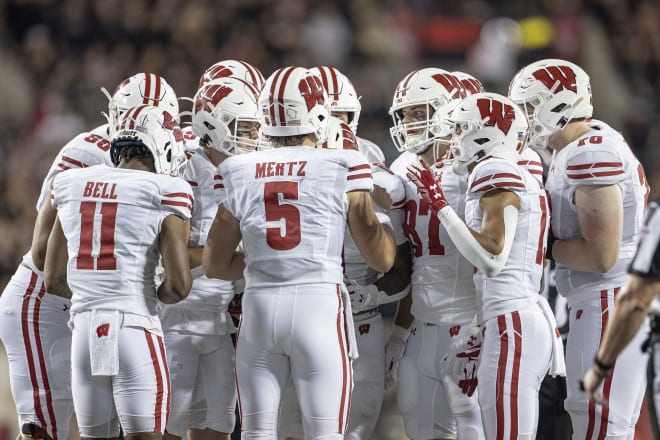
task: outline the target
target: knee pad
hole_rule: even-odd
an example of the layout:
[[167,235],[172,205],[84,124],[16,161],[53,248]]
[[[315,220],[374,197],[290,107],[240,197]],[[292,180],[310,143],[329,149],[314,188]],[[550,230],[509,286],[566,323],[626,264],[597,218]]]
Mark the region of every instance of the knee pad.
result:
[[24,423],[21,428],[21,434],[26,437],[35,439],[36,440],[52,440],[46,431],[46,430],[39,426],[34,423]]

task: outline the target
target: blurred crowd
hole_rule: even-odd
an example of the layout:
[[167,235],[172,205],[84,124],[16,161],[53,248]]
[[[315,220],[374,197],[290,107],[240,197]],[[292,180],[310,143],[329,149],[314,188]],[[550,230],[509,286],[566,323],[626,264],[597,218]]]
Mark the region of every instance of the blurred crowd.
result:
[[402,76],[415,68],[430,66],[470,72],[481,79],[490,90],[505,93],[512,74],[521,66],[539,57],[556,56],[576,62],[592,75],[595,115],[623,132],[646,167],[655,197],[660,191],[660,156],[653,153],[660,136],[660,3],[654,0],[468,0],[457,2],[431,0],[371,0],[322,2],[299,0],[0,0],[0,213],[0,287],[4,287],[31,240],[36,198],[49,164],[61,146],[78,133],[106,122],[100,113],[108,108],[100,86],[112,91],[121,80],[139,71],[159,73],[174,87],[179,96],[192,96],[203,69],[222,59],[242,59],[260,68],[266,77],[281,65],[334,65],[350,77],[363,100],[359,134],[380,144],[391,161],[397,154],[388,136],[391,120],[387,113],[395,86]]

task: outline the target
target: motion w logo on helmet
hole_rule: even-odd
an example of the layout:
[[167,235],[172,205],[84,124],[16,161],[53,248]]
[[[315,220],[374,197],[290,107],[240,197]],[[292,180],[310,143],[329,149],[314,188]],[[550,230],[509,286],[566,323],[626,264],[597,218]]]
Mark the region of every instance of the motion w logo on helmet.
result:
[[203,109],[210,112],[226,97],[232,92],[232,88],[222,85],[214,84],[205,86],[196,100],[195,105],[195,112],[199,112]]
[[444,87],[453,97],[457,97],[454,95],[458,94],[458,97],[464,98],[466,97],[461,84],[458,78],[453,75],[449,74],[441,74],[440,73],[432,75],[432,78]]
[[559,66],[548,66],[542,69],[537,70],[533,74],[534,77],[545,85],[548,89],[554,93],[567,89],[577,94],[577,85],[575,72],[568,66],[561,65]]
[[309,75],[300,81],[298,86],[299,90],[304,98],[307,106],[308,112],[317,104],[323,105],[324,103],[323,85],[318,77]]
[[485,126],[496,126],[506,135],[507,135],[515,118],[515,113],[513,107],[498,100],[482,98],[477,100],[477,104],[480,114]]

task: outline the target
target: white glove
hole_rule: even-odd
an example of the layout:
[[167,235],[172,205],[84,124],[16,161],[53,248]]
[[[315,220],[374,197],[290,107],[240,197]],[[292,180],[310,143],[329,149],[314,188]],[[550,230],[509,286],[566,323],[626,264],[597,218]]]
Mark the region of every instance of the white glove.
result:
[[390,389],[396,386],[398,379],[398,367],[401,359],[405,351],[407,339],[409,334],[409,330],[405,328],[395,325],[393,328],[392,333],[385,347],[385,388]]
[[481,347],[483,338],[482,328],[478,326],[470,326],[468,330],[458,337],[453,338],[444,361],[445,365],[445,371],[458,385],[465,395],[472,396],[477,386],[477,372],[479,364]]
[[378,304],[379,290],[377,286],[373,284],[362,286],[353,280],[347,279],[345,282],[349,295],[351,303],[351,308],[354,313],[376,307]]

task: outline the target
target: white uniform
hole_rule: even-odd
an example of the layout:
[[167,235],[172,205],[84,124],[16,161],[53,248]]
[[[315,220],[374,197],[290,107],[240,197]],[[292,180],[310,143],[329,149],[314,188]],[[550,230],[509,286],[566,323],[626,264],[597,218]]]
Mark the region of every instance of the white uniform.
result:
[[[353,363],[354,381],[349,418],[345,438],[355,440],[365,440],[369,439],[377,423],[381,408],[384,394],[385,335],[383,320],[378,306],[353,313],[354,328],[359,356]],[[393,200],[400,199],[404,191],[401,179],[384,166],[384,156],[378,145],[358,137],[359,150],[371,164],[375,184],[380,184],[390,195]],[[362,285],[374,284],[380,274],[365,263],[347,227],[344,236],[343,261],[345,277]],[[291,382],[287,387],[282,404],[279,433],[280,439],[291,438],[303,439],[302,417],[294,389]],[[379,219],[387,224],[391,223],[384,213],[379,213]],[[403,233],[400,231],[394,236],[401,237],[401,241],[397,241],[397,245],[404,243]]]
[[603,393],[610,406],[604,408],[588,401],[586,394],[578,390],[578,382],[590,367],[599,346],[603,330],[613,309],[615,296],[626,282],[628,267],[634,255],[643,217],[648,188],[643,169],[620,134],[599,120],[590,124],[593,129],[554,154],[546,185],[551,198],[552,214],[552,231],[557,239],[576,239],[581,237],[577,215],[573,200],[577,187],[588,185],[617,185],[621,190],[623,205],[623,234],[619,257],[613,268],[605,273],[581,272],[557,263],[556,281],[558,292],[567,298],[570,310],[569,329],[566,351],[568,392],[565,406],[572,419],[575,438],[592,438],[599,434],[623,438],[634,430],[644,393],[647,356],[639,350],[647,330],[645,324],[618,358],[612,374],[605,379]]
[[[20,424],[33,423],[45,429],[49,436],[55,440],[68,438],[69,421],[73,413],[73,403],[71,395],[70,362],[71,333],[68,327],[70,300],[44,292],[43,273],[36,268],[29,251],[0,297],[0,307],[4,312],[0,317],[0,338],[7,352],[9,363],[11,390],[17,409]],[[54,160],[44,181],[37,205],[37,210],[48,197],[52,178],[64,170],[102,164],[110,165],[108,125],[102,125],[91,131],[79,134],[62,148]]]
[[[236,330],[227,308],[234,295],[232,282],[206,278],[199,267],[193,269],[193,281],[192,288],[187,298],[173,305],[163,305],[158,309],[164,336],[171,381],[171,410],[166,432],[182,437],[189,428],[210,429],[220,432],[232,432],[234,428],[236,399],[234,369],[234,351],[231,335]],[[189,158],[182,178],[191,185],[195,201],[192,213],[189,247],[203,247],[218,207],[221,187],[216,168],[201,148],[188,150]]]
[[[403,155],[392,165],[400,172],[405,180],[406,196],[402,210],[404,214],[403,231],[411,246],[413,257],[411,314],[415,317],[405,351],[398,370],[398,400],[399,408],[403,414],[406,433],[410,438],[453,438],[457,436],[456,415],[468,413],[478,413],[477,393],[468,398],[444,372],[441,364],[451,343],[451,339],[467,330],[476,313],[475,295],[473,278],[474,268],[460,253],[428,205],[422,201],[416,187],[405,176],[408,164],[417,163],[417,158]],[[443,191],[453,209],[462,217],[465,207],[465,196],[467,181],[453,173],[450,168],[441,166],[436,169],[441,178]]]
[[298,147],[285,147],[228,158],[219,168],[227,194],[226,208],[239,220],[246,255],[245,290],[242,315],[236,351],[236,370],[243,439],[277,438],[278,414],[282,394],[291,376],[301,406],[305,436],[311,438],[342,439],[347,421],[352,384],[351,358],[356,354],[351,315],[344,310],[351,308],[342,289],[343,275],[341,256],[347,207],[345,192],[372,189],[371,169],[364,156],[355,151]]
[[486,439],[534,439],[538,418],[538,390],[551,364],[556,327],[553,316],[545,316],[538,301],[544,301],[539,293],[547,238],[549,209],[544,191],[540,183],[521,167],[504,159],[490,158],[476,165],[469,177],[465,216],[468,227],[480,232],[483,215],[478,204],[481,197],[491,190],[504,189],[516,194],[520,201],[516,231],[511,250],[503,269],[491,279],[479,270],[474,276],[480,320],[485,327],[478,373],[479,402]]
[[541,158],[537,152],[530,148],[524,148],[520,154],[518,159],[517,164],[528,171],[534,177],[541,183],[543,182],[543,164]]
[[68,250],[67,281],[72,293],[71,307],[72,349],[72,392],[81,437],[114,437],[119,434],[119,421],[125,433],[164,431],[169,409],[169,377],[160,323],[156,311],[157,299],[154,272],[159,260],[159,235],[162,222],[171,214],[190,219],[193,200],[190,185],[178,178],[137,170],[119,169],[100,165],[80,170],[73,170],[57,175],[52,184],[52,201],[66,237]]

